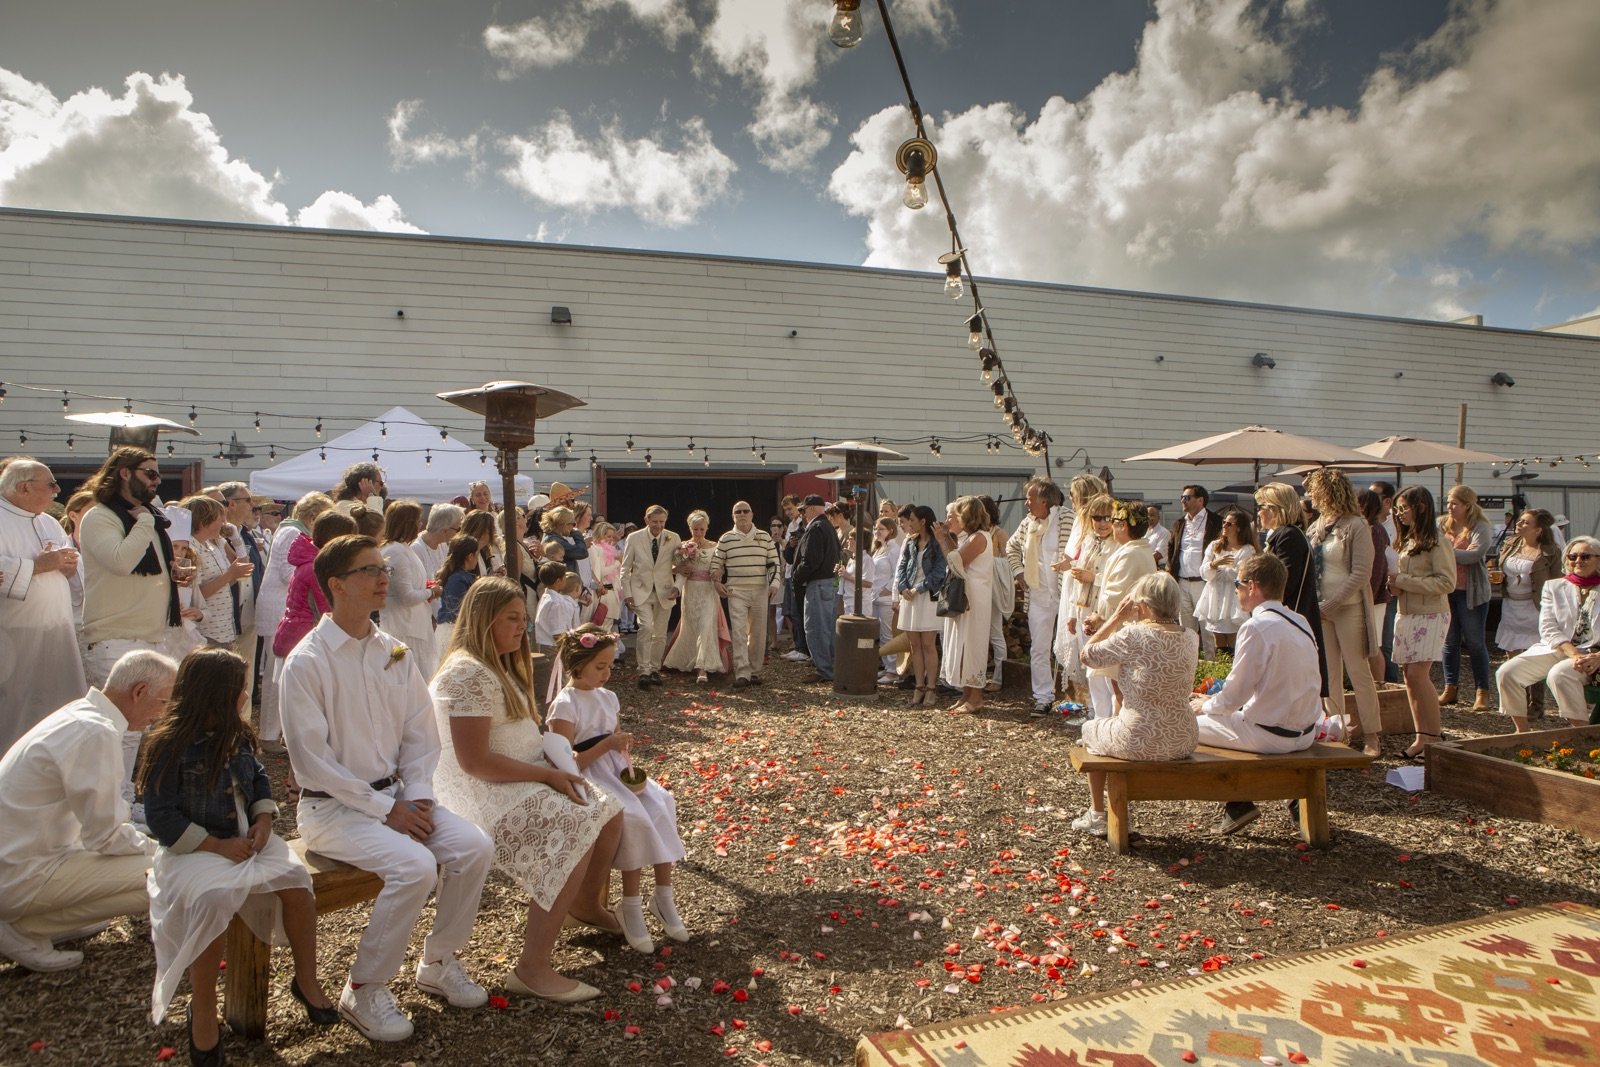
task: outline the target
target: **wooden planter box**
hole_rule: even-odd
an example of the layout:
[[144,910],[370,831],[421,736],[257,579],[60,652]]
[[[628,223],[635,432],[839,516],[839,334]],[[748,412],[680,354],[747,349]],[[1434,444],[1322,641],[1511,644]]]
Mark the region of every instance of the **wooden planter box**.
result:
[[[1389,735],[1412,734],[1415,730],[1405,686],[1381,685],[1378,687],[1379,707],[1383,733]],[[1346,692],[1345,697],[1345,713],[1351,728],[1351,738],[1359,738],[1363,732],[1358,716],[1354,693]]]
[[1496,815],[1527,820],[1574,831],[1600,841],[1600,823],[1594,816],[1600,809],[1600,780],[1590,780],[1578,775],[1524,764],[1489,752],[1530,748],[1537,752],[1546,752],[1555,741],[1586,750],[1600,746],[1600,727],[1590,726],[1491,736],[1434,744],[1427,749],[1425,786],[1428,790],[1467,800]]

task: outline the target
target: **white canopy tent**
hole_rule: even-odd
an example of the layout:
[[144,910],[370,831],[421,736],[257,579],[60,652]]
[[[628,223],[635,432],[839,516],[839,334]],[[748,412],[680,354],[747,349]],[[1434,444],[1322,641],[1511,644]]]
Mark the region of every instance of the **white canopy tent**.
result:
[[[384,472],[387,499],[415,499],[424,504],[442,503],[467,494],[471,481],[485,480],[496,504],[502,504],[501,479],[494,468],[492,452],[487,463],[482,462],[480,451],[452,438],[441,438],[440,431],[404,407],[395,406],[369,422],[316,448],[250,475],[251,492],[281,500],[293,500],[310,491],[328,491],[350,465],[371,460],[374,452]],[[516,481],[518,497],[524,501],[535,491],[532,479],[518,474]]]

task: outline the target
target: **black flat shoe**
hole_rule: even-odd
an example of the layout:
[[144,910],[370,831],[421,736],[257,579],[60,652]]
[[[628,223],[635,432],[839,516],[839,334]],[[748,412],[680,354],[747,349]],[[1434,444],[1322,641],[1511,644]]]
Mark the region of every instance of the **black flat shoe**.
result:
[[329,1026],[337,1024],[341,1019],[336,1006],[320,1007],[311,1004],[298,985],[297,977],[292,977],[289,989],[292,997],[304,1006],[309,1021],[318,1026]]
[[189,1058],[193,1067],[223,1067],[225,1061],[221,1030],[219,1026],[217,1043],[209,1049],[201,1050],[196,1047],[194,1042],[192,1005],[187,1016],[187,1024],[189,1043]]

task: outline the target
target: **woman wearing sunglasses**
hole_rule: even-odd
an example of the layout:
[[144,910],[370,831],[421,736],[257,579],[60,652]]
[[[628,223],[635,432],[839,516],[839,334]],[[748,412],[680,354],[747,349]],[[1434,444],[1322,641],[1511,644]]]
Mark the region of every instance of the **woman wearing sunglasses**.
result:
[[1600,574],[1600,541],[1588,535],[1570,538],[1565,550],[1566,572],[1563,580],[1546,581],[1542,592],[1539,625],[1540,641],[1502,665],[1497,673],[1501,709],[1510,716],[1518,732],[1528,730],[1526,687],[1545,679],[1556,698],[1561,716],[1576,724],[1586,724],[1591,714],[1583,689],[1600,669]]

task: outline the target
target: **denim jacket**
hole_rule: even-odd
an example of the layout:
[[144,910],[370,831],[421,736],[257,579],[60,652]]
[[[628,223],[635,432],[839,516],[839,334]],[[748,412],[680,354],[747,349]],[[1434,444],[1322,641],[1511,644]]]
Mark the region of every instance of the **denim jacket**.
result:
[[908,539],[900,558],[894,587],[897,595],[907,589],[917,592],[924,592],[936,597],[941,593],[945,584],[948,566],[943,552],[936,538],[930,538],[927,547],[922,550],[922,581],[913,586],[913,576],[915,572],[915,561],[917,554],[914,550],[914,542]]
[[207,837],[230,838],[240,836],[234,797],[235,789],[242,789],[247,817],[251,820],[263,813],[276,814],[278,808],[272,796],[270,781],[264,768],[247,744],[241,747],[228,762],[215,789],[208,788],[206,758],[209,741],[205,738],[190,745],[178,760],[176,773],[172,773],[170,755],[152,767],[151,783],[144,796],[146,822],[152,834],[173,853],[192,853]]

